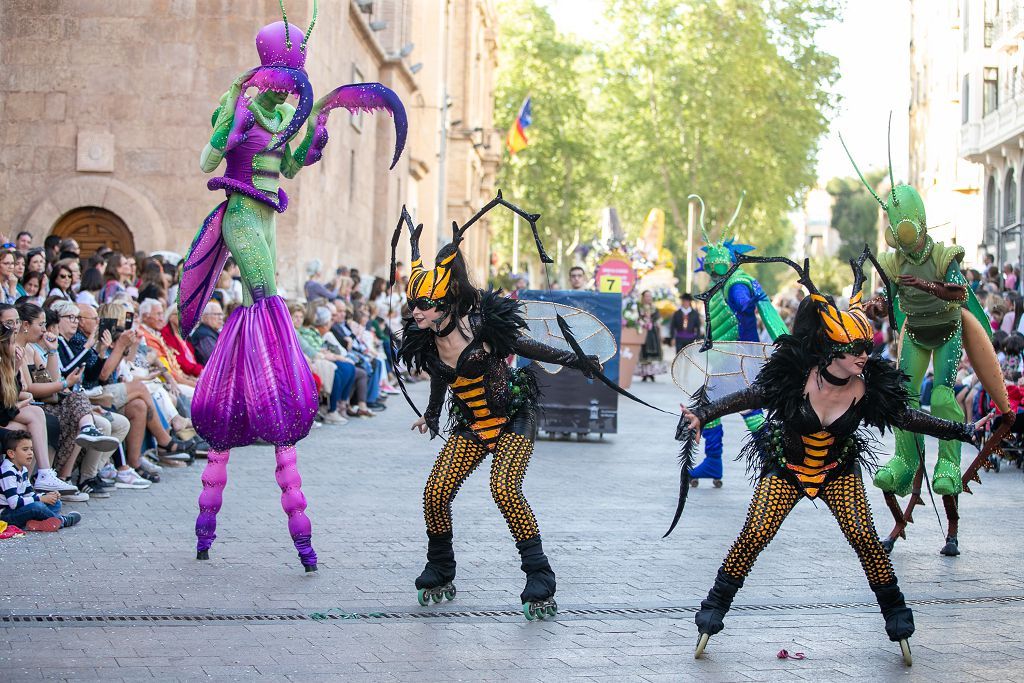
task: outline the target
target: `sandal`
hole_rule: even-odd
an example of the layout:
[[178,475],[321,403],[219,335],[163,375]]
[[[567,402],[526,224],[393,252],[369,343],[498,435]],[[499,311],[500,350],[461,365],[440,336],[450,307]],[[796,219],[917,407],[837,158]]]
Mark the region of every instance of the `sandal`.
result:
[[170,440],[168,444],[158,446],[160,452],[169,456],[179,456],[175,459],[181,459],[186,460],[190,459],[195,447],[194,442],[185,442],[171,434]]

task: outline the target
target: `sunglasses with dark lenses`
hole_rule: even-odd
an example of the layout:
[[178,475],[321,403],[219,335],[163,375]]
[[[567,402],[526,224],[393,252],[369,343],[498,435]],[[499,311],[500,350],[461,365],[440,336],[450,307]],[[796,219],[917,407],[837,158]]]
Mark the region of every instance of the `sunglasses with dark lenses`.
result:
[[873,342],[866,340],[860,340],[850,343],[837,345],[834,350],[839,354],[843,354],[860,355],[861,353],[870,354],[874,346]]
[[421,310],[426,311],[435,308],[441,307],[444,303],[444,299],[434,299],[426,297],[419,297],[409,301],[410,310]]

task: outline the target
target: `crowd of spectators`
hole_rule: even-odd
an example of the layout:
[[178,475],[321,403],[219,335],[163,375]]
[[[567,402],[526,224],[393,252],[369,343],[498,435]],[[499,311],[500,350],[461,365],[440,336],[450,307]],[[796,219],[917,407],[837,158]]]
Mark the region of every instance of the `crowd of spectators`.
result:
[[[75,240],[50,236],[38,247],[31,234],[22,231],[12,241],[0,234],[0,439],[4,452],[0,475],[0,539],[23,529],[51,531],[76,524],[82,516],[65,505],[109,497],[119,489],[144,490],[210,450],[191,425],[191,403],[199,375],[211,356],[227,317],[244,299],[238,266],[229,259],[198,325],[187,338],[182,334],[176,302],[181,256],[165,252],[126,254],[103,247],[84,255]],[[291,299],[292,319],[321,393],[322,404],[315,426],[344,424],[351,419],[369,419],[386,408],[387,396],[397,393],[387,347],[401,326],[402,294],[385,294],[385,281],[378,277],[364,284],[357,269],[338,268],[329,280],[322,277],[320,262],[307,264],[306,300]]]

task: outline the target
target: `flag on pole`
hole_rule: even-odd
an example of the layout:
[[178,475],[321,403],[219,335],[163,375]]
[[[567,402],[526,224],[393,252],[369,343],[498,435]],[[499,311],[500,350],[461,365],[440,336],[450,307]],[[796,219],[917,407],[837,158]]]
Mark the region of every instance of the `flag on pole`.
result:
[[524,101],[520,109],[516,120],[509,132],[506,143],[511,155],[515,154],[528,146],[528,140],[524,130],[532,124],[531,99],[529,95]]

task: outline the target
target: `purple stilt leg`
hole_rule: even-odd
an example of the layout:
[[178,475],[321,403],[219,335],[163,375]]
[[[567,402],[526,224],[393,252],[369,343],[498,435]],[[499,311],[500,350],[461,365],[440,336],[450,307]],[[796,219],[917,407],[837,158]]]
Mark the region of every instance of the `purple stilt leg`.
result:
[[307,572],[317,571],[317,556],[311,545],[311,524],[305,513],[306,500],[301,490],[301,479],[297,467],[297,455],[295,446],[276,446],[275,453],[277,463],[276,479],[282,491],[281,504],[288,518],[289,531],[301,561]]
[[197,539],[197,559],[204,560],[208,559],[208,551],[216,537],[216,516],[222,505],[223,490],[227,482],[227,466],[230,450],[221,451],[211,450],[208,455],[208,460],[202,476],[203,490],[199,498],[199,504],[200,512],[197,518],[195,528]]

